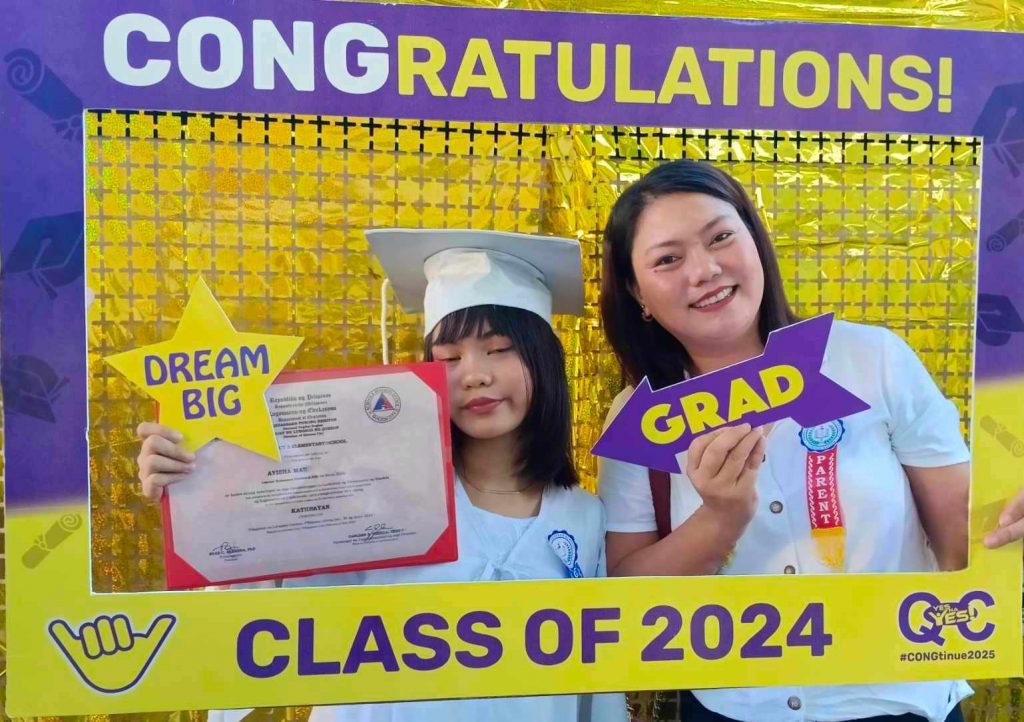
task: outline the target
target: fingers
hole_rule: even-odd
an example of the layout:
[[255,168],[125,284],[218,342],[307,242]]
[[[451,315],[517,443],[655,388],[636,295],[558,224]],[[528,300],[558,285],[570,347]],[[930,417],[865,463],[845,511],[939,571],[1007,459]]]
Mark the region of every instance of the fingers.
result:
[[[163,487],[185,478],[195,467],[195,454],[187,451],[164,436],[157,434],[151,434],[145,437],[138,459],[139,477],[142,482],[142,492],[145,497],[154,500],[159,500],[163,494]],[[178,433],[156,424],[149,424],[150,426],[177,434]],[[147,424],[140,424],[140,434],[151,429],[143,429]]]
[[763,436],[757,442],[751,451],[746,461],[746,468],[747,470],[756,472],[766,459],[767,438]]
[[[718,475],[723,483],[738,482],[744,470],[751,462],[752,453],[757,445],[764,442],[764,437],[760,429],[750,429],[728,453]],[[763,457],[763,453],[758,457],[758,467]]]
[[988,548],[998,548],[1024,537],[1024,488],[1011,499],[1006,504],[999,516],[999,527],[987,535],[983,541]]
[[687,471],[691,478],[698,469],[703,469],[705,462],[705,455],[709,446],[717,439],[728,430],[729,427],[721,427],[698,437],[691,443],[687,453]]
[[707,445],[695,469],[702,475],[708,478],[713,478],[718,476],[728,455],[744,437],[751,433],[751,426],[747,423],[725,428]]
[[101,654],[111,654],[118,651],[118,645],[115,634],[112,621],[109,616],[101,615],[96,618],[95,625]]
[[174,625],[176,619],[173,615],[167,614],[162,614],[154,619],[146,633],[136,636],[142,636],[153,639],[158,647]]
[[140,453],[140,461],[143,457],[158,456],[165,457],[189,464],[195,460],[195,455],[169,439],[159,435],[152,435],[144,439]]
[[112,629],[116,643],[118,649],[126,651],[130,649],[133,645],[133,637],[128,618],[122,614],[117,614],[112,617],[111,622]]
[[1024,489],[1022,489],[1008,502],[1000,514],[999,521],[1000,527],[1005,527],[1024,519]]
[[81,625],[79,632],[83,649],[86,656],[91,659],[98,658],[102,652],[98,630],[95,622],[86,622]]
[[194,463],[182,461],[165,456],[154,455],[140,459],[140,470],[146,474],[163,473],[169,473],[186,474],[194,470]]
[[69,659],[74,659],[74,649],[80,645],[80,641],[65,620],[59,619],[52,622],[49,626],[49,631],[53,639]]
[[137,428],[137,434],[139,438],[144,440],[152,436],[160,436],[169,440],[175,443],[180,443],[184,438],[183,434],[174,429],[155,422],[141,422]]
[[187,478],[188,474],[152,474],[142,479],[142,492],[145,497],[153,501],[157,501],[162,498],[165,487],[169,485]]
[[1005,526],[1001,526],[997,529],[987,535],[984,539],[985,546],[992,549],[1007,545],[1024,537],[1024,518]]

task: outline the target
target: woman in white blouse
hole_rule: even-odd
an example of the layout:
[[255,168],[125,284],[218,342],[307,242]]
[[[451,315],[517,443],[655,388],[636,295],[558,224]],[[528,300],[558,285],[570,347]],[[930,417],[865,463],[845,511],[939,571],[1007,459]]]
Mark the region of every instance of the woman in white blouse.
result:
[[[836,321],[832,329],[822,371],[868,403],[871,410],[806,430],[789,419],[767,427],[733,426],[697,438],[681,462],[686,473],[664,478],[629,463],[602,460],[598,488],[607,509],[607,567],[611,576],[726,574],[877,573],[961,569],[967,562],[969,453],[961,436],[956,407],[943,396],[916,355],[898,336],[883,328]],[[659,166],[624,192],[612,210],[605,232],[601,309],[606,331],[630,385],[647,376],[655,389],[761,355],[768,334],[797,320],[787,303],[770,237],[745,191],[730,175],[707,163],[676,161]],[[683,694],[684,719],[695,721],[792,722],[855,720],[962,720],[958,703],[971,689],[961,680],[896,684],[703,690]],[[828,532],[812,534],[806,482],[813,472],[838,497],[837,519],[827,519]],[[1024,536],[1020,495],[1004,511],[1001,527],[986,540],[994,546]],[[829,463],[812,472],[809,460],[823,455]],[[615,400],[609,420],[629,395],[629,387]]]

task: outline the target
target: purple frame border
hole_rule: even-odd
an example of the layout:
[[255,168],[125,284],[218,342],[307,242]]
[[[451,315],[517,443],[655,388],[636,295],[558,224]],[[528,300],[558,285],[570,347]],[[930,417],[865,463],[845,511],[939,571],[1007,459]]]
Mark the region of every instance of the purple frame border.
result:
[[[493,121],[905,132],[980,136],[984,141],[976,364],[978,380],[1024,374],[1024,324],[1018,311],[1024,303],[1019,277],[1024,269],[1024,242],[1010,246],[1024,228],[1024,183],[1014,148],[1024,143],[1024,40],[1012,34],[847,25],[831,25],[412,6],[392,6],[294,0],[251,0],[247,2],[163,3],[152,0],[101,0],[83,3],[36,0],[9,4],[0,23],[0,52],[7,78],[0,81],[0,319],[0,378],[3,382],[7,509],[15,511],[34,505],[84,502],[88,496],[83,169],[82,112],[83,108],[134,108],[237,112],[262,112]],[[257,18],[273,20],[285,34],[295,20],[312,21],[320,45],[328,28],[347,22],[368,23],[392,39],[402,34],[435,36],[451,50],[463,47],[468,37],[487,37],[496,49],[504,38],[632,45],[635,78],[641,87],[653,87],[675,45],[707,46],[817,51],[829,57],[844,49],[863,59],[868,53],[920,55],[935,63],[940,55],[953,58],[954,78],[952,112],[921,111],[764,108],[751,104],[696,106],[686,98],[667,105],[622,104],[604,96],[590,103],[572,103],[553,91],[554,72],[538,76],[536,101],[496,100],[479,89],[462,98],[398,95],[393,41],[388,51],[393,72],[377,93],[350,96],[329,86],[321,61],[316,66],[316,92],[296,91],[281,80],[274,91],[253,91],[249,74],[227,90],[204,90],[188,85],[174,67],[164,82],[150,87],[124,87],[109,77],[103,62],[103,31],[111,18],[129,12],[152,14],[170,28],[172,40],[183,23],[202,14],[222,17],[244,30]],[[173,57],[174,44],[146,46],[141,40],[129,46],[129,53]],[[451,52],[444,77],[449,87],[459,53]],[[498,56],[503,78],[517,78],[512,64]],[[720,87],[721,76],[704,68],[709,87]]]

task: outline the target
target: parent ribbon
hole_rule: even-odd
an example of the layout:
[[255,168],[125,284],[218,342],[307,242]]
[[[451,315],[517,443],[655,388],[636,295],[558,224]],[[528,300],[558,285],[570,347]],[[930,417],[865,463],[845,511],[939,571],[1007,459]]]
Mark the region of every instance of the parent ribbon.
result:
[[868,409],[868,404],[820,372],[834,315],[829,313],[793,324],[770,333],[763,355],[655,391],[645,377],[593,447],[592,454],[673,473],[682,473],[676,456],[687,450],[694,439],[717,428],[747,423],[755,427],[790,417],[803,428],[812,427]]

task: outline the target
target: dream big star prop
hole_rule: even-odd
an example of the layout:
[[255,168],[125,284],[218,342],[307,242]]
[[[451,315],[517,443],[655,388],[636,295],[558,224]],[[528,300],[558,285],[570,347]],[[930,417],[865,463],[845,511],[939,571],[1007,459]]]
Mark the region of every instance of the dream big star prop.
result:
[[137,386],[159,402],[160,423],[182,431],[184,448],[195,450],[214,439],[221,439],[279,461],[279,451],[264,393],[303,341],[301,337],[237,332],[205,283],[200,277],[196,282],[177,329],[170,340],[111,356],[104,359]]

